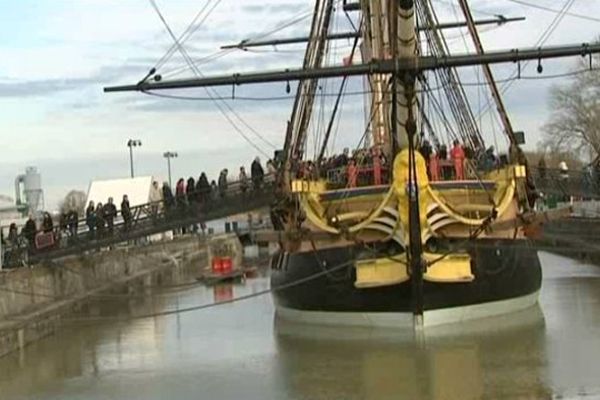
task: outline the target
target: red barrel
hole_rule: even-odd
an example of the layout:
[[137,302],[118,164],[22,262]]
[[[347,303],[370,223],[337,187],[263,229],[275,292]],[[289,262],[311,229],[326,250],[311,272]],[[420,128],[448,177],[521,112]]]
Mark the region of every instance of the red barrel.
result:
[[224,257],[221,259],[222,271],[224,273],[229,273],[231,272],[233,267],[232,258],[230,257]]
[[215,273],[222,273],[223,271],[223,260],[219,257],[213,257],[212,260],[212,272]]

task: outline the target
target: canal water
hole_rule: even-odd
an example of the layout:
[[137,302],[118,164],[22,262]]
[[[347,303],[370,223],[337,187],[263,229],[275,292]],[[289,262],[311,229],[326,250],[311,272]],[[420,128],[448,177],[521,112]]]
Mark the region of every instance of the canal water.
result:
[[600,398],[600,268],[545,253],[541,255],[545,276],[539,306],[513,315],[429,330],[418,336],[397,331],[299,326],[276,321],[271,299],[268,295],[241,302],[190,312],[128,320],[127,317],[185,308],[258,292],[268,288],[268,279],[264,276],[251,279],[242,284],[211,288],[170,285],[161,289],[129,291],[93,301],[74,316],[53,336],[29,346],[23,351],[0,359],[0,399],[170,399],[497,399]]

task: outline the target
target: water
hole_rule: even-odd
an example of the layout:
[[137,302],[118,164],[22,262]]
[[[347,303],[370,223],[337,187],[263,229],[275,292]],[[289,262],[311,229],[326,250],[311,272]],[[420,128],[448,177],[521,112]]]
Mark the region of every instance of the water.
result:
[[[270,296],[195,312],[120,322],[85,323],[80,319],[69,322],[56,335],[29,346],[23,352],[0,359],[0,399],[360,399],[581,398],[600,398],[600,267],[586,265],[557,256],[541,254],[545,277],[539,307],[505,317],[429,330],[423,336],[393,331],[296,326],[275,321]],[[163,291],[149,298],[132,297],[128,299],[118,297],[91,304],[81,316],[125,316],[186,307],[262,290],[268,287],[268,280],[263,277],[249,280],[246,284],[222,287],[217,290],[194,287],[181,291]]]

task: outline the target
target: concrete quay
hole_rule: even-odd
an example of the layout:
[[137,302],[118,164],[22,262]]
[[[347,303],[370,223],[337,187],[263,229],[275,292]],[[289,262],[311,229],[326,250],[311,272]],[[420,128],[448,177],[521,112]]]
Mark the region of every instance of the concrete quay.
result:
[[0,357],[24,347],[28,344],[56,332],[63,316],[78,308],[90,298],[114,288],[139,281],[146,285],[150,285],[153,279],[162,274],[177,274],[188,268],[194,268],[200,271],[207,263],[208,255],[211,251],[211,242],[218,241],[219,246],[225,246],[235,250],[235,257],[239,257],[239,239],[234,235],[220,236],[207,240],[200,236],[192,235],[168,241],[163,241],[141,246],[126,247],[65,258],[44,263],[31,268],[21,268],[3,271],[0,275]]

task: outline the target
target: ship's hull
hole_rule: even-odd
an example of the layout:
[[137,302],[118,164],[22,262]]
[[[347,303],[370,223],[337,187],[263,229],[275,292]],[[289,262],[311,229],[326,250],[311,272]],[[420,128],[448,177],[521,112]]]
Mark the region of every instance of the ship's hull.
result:
[[[340,247],[301,253],[283,253],[274,258],[271,280],[272,287],[291,284],[302,280],[306,282],[275,291],[274,296],[278,317],[316,323],[354,325],[408,326],[413,325],[412,306],[412,289],[410,280],[404,283],[374,288],[359,289],[354,286],[356,276],[353,262],[360,250],[352,247]],[[424,282],[424,326],[455,322],[507,313],[526,308],[536,303],[542,277],[540,264],[536,250],[525,245],[525,241],[517,240],[479,239],[470,251],[474,281],[464,283],[444,283]],[[348,266],[323,275],[326,270],[344,264]],[[316,274],[322,274],[317,279],[309,279]]]

